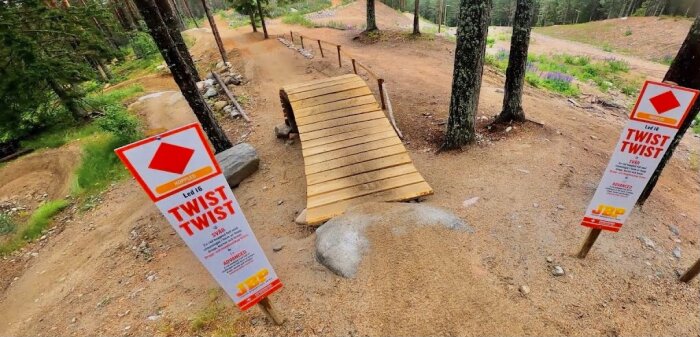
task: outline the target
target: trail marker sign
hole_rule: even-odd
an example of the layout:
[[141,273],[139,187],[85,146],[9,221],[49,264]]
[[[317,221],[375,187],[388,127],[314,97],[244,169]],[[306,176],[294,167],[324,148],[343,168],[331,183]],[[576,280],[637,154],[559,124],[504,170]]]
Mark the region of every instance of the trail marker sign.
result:
[[612,156],[595,193],[586,211],[581,225],[592,228],[617,232],[628,217],[640,195],[662,158],[698,96],[699,91],[661,83],[646,81],[627,124],[623,130]]
[[204,136],[201,126],[197,123],[192,123],[140,141],[118,148],[115,152],[183,240],[242,311],[248,309],[283,286],[256,239]]

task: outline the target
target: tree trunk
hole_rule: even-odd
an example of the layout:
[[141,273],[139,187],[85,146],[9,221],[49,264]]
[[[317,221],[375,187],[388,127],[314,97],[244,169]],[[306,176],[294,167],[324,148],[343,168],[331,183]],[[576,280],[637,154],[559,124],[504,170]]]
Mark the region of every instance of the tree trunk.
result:
[[419,5],[419,0],[414,0],[414,11],[413,30],[413,34],[416,35],[420,35],[419,24],[419,9],[420,3]]
[[266,25],[264,17],[264,13],[262,9],[261,1],[260,0],[256,0],[257,4],[258,12],[261,22],[264,34],[264,38],[267,39],[269,38],[268,31],[267,33]]
[[[664,81],[673,82],[681,86],[700,90],[700,16],[695,19],[685,40],[664,78]],[[680,127],[676,135],[652,176],[642,192],[637,202],[638,205],[643,205],[653,190],[657,182],[662,171],[686,132],[690,127],[692,122],[700,111],[700,99],[693,104],[686,118]]]
[[135,29],[141,30],[142,28],[140,21],[141,19],[139,15],[130,0],[124,0],[125,7],[131,18],[132,18],[134,26],[137,28]]
[[[199,28],[199,26],[196,19],[191,10],[188,3],[188,0],[182,0],[183,4],[189,16],[193,21],[196,28]],[[174,0],[176,1],[178,0]]]
[[199,81],[200,79],[197,69],[179,29],[181,23],[175,16],[173,9],[169,0],[155,0],[155,3],[159,11],[161,17],[167,27],[169,34],[181,56],[187,64],[196,80]]
[[257,32],[257,28],[255,20],[255,16],[254,12],[251,11],[249,14],[249,17],[253,31],[253,32]]
[[522,96],[527,64],[527,59],[531,29],[532,10],[533,6],[533,0],[517,0],[509,58],[509,61],[506,72],[506,79],[503,104],[503,110],[497,118],[495,122],[502,123],[513,121],[521,122],[525,120],[525,116],[522,106]]
[[73,118],[77,121],[85,121],[89,119],[89,116],[87,112],[82,106],[75,98],[75,96],[72,92],[61,85],[52,79],[48,79],[49,85],[57,96],[62,104],[71,114]]
[[171,0],[171,4],[174,9],[174,11],[177,15],[177,21],[180,27],[180,31],[183,31],[187,29],[187,25],[185,23],[184,14],[183,16],[182,12],[179,7],[176,0]]
[[224,64],[227,65],[228,61],[227,62],[226,52],[219,34],[214,17],[212,16],[209,8],[206,2],[208,0],[202,0],[202,4],[207,17],[210,24],[210,27],[212,31]]
[[450,109],[443,149],[451,149],[458,148],[475,140],[475,118],[478,106],[486,45],[486,40],[492,4],[492,0],[460,0],[459,17],[457,25],[457,35]]
[[365,32],[369,32],[378,30],[376,23],[375,10],[375,0],[366,0],[366,28]]
[[194,77],[190,70],[190,68],[180,55],[175,43],[170,36],[169,31],[158,11],[158,8],[153,0],[136,0],[139,9],[149,29],[151,35],[158,46],[163,57],[167,62],[174,79],[203,128],[217,153],[232,147],[232,144],[217,122],[212,111],[198,91]]

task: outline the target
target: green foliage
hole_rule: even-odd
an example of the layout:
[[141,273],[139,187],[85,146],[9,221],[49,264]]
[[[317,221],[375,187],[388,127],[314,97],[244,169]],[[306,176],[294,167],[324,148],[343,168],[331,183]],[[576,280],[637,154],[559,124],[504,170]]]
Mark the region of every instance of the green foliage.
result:
[[623,60],[619,60],[614,58],[612,59],[606,59],[606,62],[608,66],[612,72],[628,72],[630,69],[629,63]]
[[96,125],[91,124],[83,125],[71,125],[63,124],[60,126],[51,128],[28,139],[21,142],[21,146],[24,148],[38,149],[47,148],[57,148],[74,140],[83,139],[98,132],[99,131]]
[[674,59],[674,58],[672,55],[668,54],[664,55],[658,62],[666,65],[671,65]]
[[61,211],[69,205],[68,201],[61,199],[49,201],[37,208],[31,216],[26,226],[22,232],[22,237],[26,240],[32,240],[42,234],[42,232],[50,222],[52,217]]
[[137,32],[131,39],[130,45],[136,57],[142,59],[148,58],[153,55],[159,53],[159,49],[150,35],[150,34],[143,32]]
[[118,146],[127,144],[140,138],[142,135],[139,128],[139,120],[133,115],[128,113],[123,107],[109,106],[105,111],[105,115],[96,120],[96,123],[100,129],[113,135]]
[[627,27],[627,28],[624,33],[624,36],[629,36],[633,34],[633,33],[630,27]]
[[[327,8],[331,7],[332,4],[330,0],[306,0],[308,1],[303,1],[284,3],[271,4],[268,8],[268,12],[270,17],[274,18],[282,16],[289,14],[306,14],[319,11]],[[292,11],[292,8],[297,11],[295,12]]]
[[17,226],[13,220],[8,214],[4,213],[0,213],[0,236],[2,235],[6,235],[12,233],[16,230]]
[[487,37],[487,41],[486,43],[488,48],[492,48],[494,45],[496,41],[495,38],[491,37]]
[[283,16],[282,21],[283,23],[288,24],[293,24],[300,25],[306,27],[313,27],[315,26],[313,22],[307,18],[306,17],[305,15],[298,12],[293,12],[295,13],[290,13]]
[[613,52],[613,50],[612,46],[611,46],[607,43],[603,43],[601,47],[603,51],[609,52]]

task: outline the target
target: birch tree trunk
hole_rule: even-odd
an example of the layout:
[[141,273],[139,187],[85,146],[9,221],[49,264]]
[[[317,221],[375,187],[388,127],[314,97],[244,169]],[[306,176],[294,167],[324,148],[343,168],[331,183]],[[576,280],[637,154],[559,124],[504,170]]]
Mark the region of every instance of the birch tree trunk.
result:
[[[695,19],[685,40],[664,78],[664,81],[673,82],[681,86],[700,90],[700,16]],[[636,203],[642,206],[653,190],[665,166],[672,156],[674,151],[700,111],[700,99],[698,99],[691,108],[686,118],[680,127],[676,135],[652,176]]]
[[475,141],[475,118],[478,106],[486,45],[486,40],[492,5],[492,0],[460,0],[459,16],[457,24],[457,36],[450,107],[443,149],[455,149]]
[[523,89],[526,71],[528,50],[531,30],[531,25],[533,4],[533,0],[516,0],[516,10],[514,19],[509,58],[509,61],[506,72],[506,79],[504,93],[503,108],[496,120],[497,123],[506,123],[512,121],[520,122],[525,121],[525,116],[522,106],[522,101]]
[[212,111],[198,91],[194,77],[189,67],[180,55],[178,50],[174,43],[154,1],[152,0],[136,0],[139,9],[149,29],[150,33],[157,45],[163,57],[168,64],[174,79],[207,135],[214,148],[217,153],[232,147],[232,144],[216,120]]

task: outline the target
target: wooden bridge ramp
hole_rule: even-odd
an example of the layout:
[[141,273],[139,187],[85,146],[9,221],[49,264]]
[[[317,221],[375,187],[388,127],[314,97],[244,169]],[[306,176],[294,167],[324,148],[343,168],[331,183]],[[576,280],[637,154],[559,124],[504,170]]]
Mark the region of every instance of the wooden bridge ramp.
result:
[[414,166],[405,148],[363,79],[354,74],[335,77],[289,85],[282,88],[280,94],[287,124],[297,131],[301,140],[307,187],[307,222],[311,225],[318,225],[335,216],[341,214],[350,206],[370,201],[399,201],[408,200],[434,193]]

